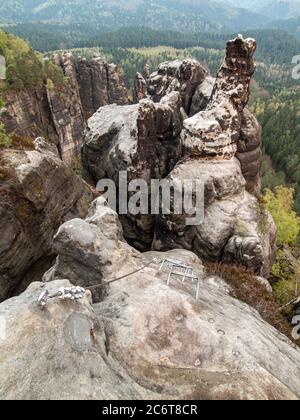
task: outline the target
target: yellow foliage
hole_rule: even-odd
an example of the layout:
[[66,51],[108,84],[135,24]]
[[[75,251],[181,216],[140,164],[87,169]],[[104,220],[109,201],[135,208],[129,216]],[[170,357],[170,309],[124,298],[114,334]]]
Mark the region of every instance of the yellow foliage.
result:
[[294,205],[294,189],[280,186],[275,189],[275,193],[267,189],[264,196],[264,200],[266,207],[271,213],[274,219],[277,229],[277,244],[280,246],[287,244],[292,246],[296,244],[300,229],[300,219],[293,209]]

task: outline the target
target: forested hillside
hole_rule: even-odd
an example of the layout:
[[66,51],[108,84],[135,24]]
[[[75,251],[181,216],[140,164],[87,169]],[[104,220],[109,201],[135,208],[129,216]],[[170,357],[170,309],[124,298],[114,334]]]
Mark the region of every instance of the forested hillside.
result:
[[0,80],[0,94],[12,90],[17,91],[33,88],[44,82],[47,78],[51,78],[53,80],[62,80],[64,76],[61,71],[48,60],[44,60],[43,56],[32,49],[25,41],[20,38],[15,37],[7,33],[0,31],[0,55],[4,56],[6,60],[6,80]]
[[[283,172],[287,183],[295,188],[296,196],[296,209],[300,214],[300,87],[292,89],[284,89],[280,90],[266,99],[258,99],[252,107],[263,127],[263,140],[266,153],[272,158],[273,165],[279,172]],[[282,183],[282,179],[278,178],[274,186],[272,177],[268,179],[268,183],[273,187],[278,183]]]
[[201,0],[179,0],[175,2],[170,0],[159,0],[152,2],[145,0],[104,0],[100,1],[88,0],[54,0],[50,1],[36,0],[8,0],[0,4],[0,14],[2,23],[20,23],[37,21],[66,23],[84,23],[90,25],[99,25],[106,27],[115,28],[134,25],[151,27],[155,29],[163,29],[178,30],[184,32],[189,28],[189,32],[196,31],[214,31],[222,29],[233,30],[240,30],[244,28],[254,28],[264,24],[266,17],[248,10],[242,9],[229,5],[227,1]]
[[[237,35],[233,32],[219,33],[213,34],[199,31],[181,33],[177,31],[163,30],[156,30],[146,27],[131,27],[110,31],[105,30],[91,25],[87,28],[85,24],[79,25],[53,25],[38,23],[40,24],[23,24],[5,27],[6,30],[27,40],[31,45],[35,49],[42,52],[61,49],[102,47],[103,48],[136,48],[153,47],[161,45],[169,46],[180,49],[185,48],[198,47],[218,49],[223,52],[226,41]],[[300,48],[300,41],[283,30],[278,30],[267,29],[263,30],[244,30],[242,35],[254,37],[257,41],[258,47],[256,54],[256,58],[264,63],[291,64],[291,58],[295,55],[299,54]]]
[[[273,22],[272,25],[275,28],[281,29],[287,31],[292,34],[298,38],[300,38],[300,18],[299,16],[286,20],[278,20]],[[300,6],[299,9],[300,11]]]
[[270,19],[287,19],[292,18],[296,16],[300,16],[300,1],[298,0],[242,0],[227,0],[228,3],[232,5],[237,7],[241,7],[268,17]]

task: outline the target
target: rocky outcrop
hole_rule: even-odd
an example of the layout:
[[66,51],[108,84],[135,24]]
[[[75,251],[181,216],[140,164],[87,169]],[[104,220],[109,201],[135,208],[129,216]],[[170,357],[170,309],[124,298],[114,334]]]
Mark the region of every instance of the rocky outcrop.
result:
[[157,71],[150,75],[146,68],[143,74],[137,73],[134,85],[134,89],[133,96],[136,102],[146,97],[158,103],[163,97],[174,91],[179,92],[181,97],[182,105],[187,115],[189,115],[194,95],[198,87],[206,78],[209,74],[206,68],[205,68],[195,60],[188,59],[183,61],[177,60],[160,64]]
[[1,163],[0,172],[1,181],[0,188],[0,230],[1,234],[0,253],[0,300],[7,298],[22,288],[23,283],[31,280],[30,277],[40,279],[52,260],[47,258],[52,255],[52,237],[62,222],[76,216],[81,217],[85,216],[89,205],[94,197],[91,188],[77,177],[70,167],[61,161],[54,146],[50,146],[41,139],[37,139],[35,143],[35,150],[20,151],[11,149],[1,151],[0,158]]
[[[206,276],[201,262],[195,254],[185,250],[175,250],[164,253],[153,252],[142,255],[122,241],[122,232],[118,227],[116,214],[105,206],[101,198],[93,203],[86,221],[72,220],[62,226],[54,241],[58,244],[59,255],[50,283],[34,283],[20,296],[0,304],[0,320],[5,327],[0,336],[1,351],[0,356],[0,399],[92,399],[97,400],[134,399],[196,399],[298,400],[300,396],[300,350],[284,336],[264,321],[255,310],[230,296],[230,288],[221,279]],[[68,280],[62,280],[56,277],[68,274],[72,282],[79,268],[80,282],[88,288],[91,284],[90,271],[97,273],[94,284],[126,275],[123,279],[106,286],[101,303],[92,305],[89,291],[82,300],[73,303],[52,298],[44,309],[37,304],[38,296],[46,289],[55,294],[59,287],[71,285]],[[159,270],[159,262],[166,257],[192,266],[200,280],[200,300],[195,301],[195,285],[187,279],[184,283],[174,278],[168,287],[166,283],[167,272]],[[128,277],[127,274],[139,269],[147,264],[146,268]]]
[[61,55],[57,54],[52,57],[54,64],[63,72],[64,80],[57,82],[51,80],[45,81],[45,85],[36,88],[29,92],[25,91],[18,93],[8,93],[5,99],[6,108],[1,110],[0,121],[4,123],[8,133],[14,133],[21,136],[28,136],[33,138],[43,136],[51,140],[57,147],[61,157],[66,163],[71,163],[78,154],[82,143],[84,131],[86,127],[86,120],[101,106],[109,104],[128,104],[128,99],[123,74],[115,65],[107,63],[104,59],[96,57],[89,61],[82,59],[75,61],[71,53]]
[[262,129],[254,115],[246,108],[241,115],[241,128],[240,137],[237,143],[237,152],[236,156],[240,162],[242,171],[247,183],[247,191],[259,193],[261,189],[260,171],[262,159]]
[[125,85],[123,72],[114,65],[112,64],[108,64],[102,57],[95,57],[89,61],[80,58],[77,63],[77,78],[79,86],[81,100],[86,120],[92,116],[99,108],[108,104],[113,104],[124,105],[128,103],[128,97],[127,90]]
[[[245,150],[239,156],[245,171],[251,167],[246,166],[247,157],[250,161],[249,149],[260,150],[259,126],[254,118],[245,108],[248,103],[250,79],[254,71],[253,54],[257,45],[253,39],[244,40],[239,37],[227,44],[226,56],[215,83],[211,99],[205,110],[184,121],[181,134],[184,160],[171,173],[168,178],[182,184],[185,179],[202,179],[205,190],[205,209],[204,222],[195,227],[188,227],[184,224],[187,214],[181,216],[160,216],[156,226],[156,236],[153,245],[155,249],[166,249],[172,242],[172,247],[183,247],[192,250],[202,257],[209,260],[220,260],[241,264],[264,276],[268,274],[274,258],[275,240],[275,225],[270,216],[261,206],[254,197],[246,192],[244,180],[239,162],[235,158],[238,148]],[[258,164],[254,169],[254,184],[257,180]],[[252,178],[248,177],[248,181],[252,182]]]
[[[182,116],[180,110],[180,98],[179,93],[173,92],[162,99],[160,103],[156,103],[146,98],[138,104],[126,106],[107,106],[99,109],[97,113],[88,121],[88,127],[85,138],[85,143],[82,149],[82,161],[84,170],[95,185],[100,179],[107,178],[114,180],[118,187],[120,171],[128,171],[128,181],[139,178],[144,180],[150,185],[151,179],[163,179],[172,170],[181,155],[181,146],[179,136],[182,126]],[[142,250],[150,249],[153,237],[155,217],[151,215],[126,216],[122,217],[126,238],[131,244]]]
[[12,94],[7,94],[5,100],[5,108],[0,109],[0,121],[5,124],[6,131],[9,133],[15,133],[19,135],[25,135],[33,138],[41,136],[50,137],[57,143],[57,138],[56,131],[53,125],[45,88],[41,87],[29,92],[25,91]]
[[[244,39],[240,36],[227,43],[226,57],[215,81],[194,61],[163,63],[157,72],[147,80],[147,99],[140,100],[139,104],[126,107],[107,107],[101,110],[90,119],[82,153],[84,167],[95,183],[101,178],[109,178],[117,181],[119,170],[128,170],[128,179],[143,178],[149,186],[151,178],[165,179],[176,185],[175,190],[179,195],[182,186],[186,180],[200,180],[204,183],[205,197],[204,221],[196,226],[186,226],[187,214],[170,214],[157,216],[132,216],[122,217],[125,238],[133,245],[143,251],[151,247],[157,250],[166,250],[179,247],[193,251],[206,260],[233,262],[244,265],[263,276],[267,275],[274,259],[275,239],[275,226],[272,219],[251,193],[259,191],[259,174],[261,151],[261,130],[256,120],[247,109],[250,81],[255,69],[253,59],[256,43],[253,39]],[[185,114],[192,111],[194,115],[189,118]],[[140,94],[143,89],[137,89],[136,96]],[[173,106],[169,105],[171,98]]]
[[55,130],[57,138],[57,145],[59,153],[63,161],[71,164],[74,158],[79,155],[83,133],[86,127],[77,81],[77,73],[72,54],[68,53],[63,56],[59,56],[54,59],[62,69],[67,80],[59,86],[56,86],[48,80],[46,87],[46,92],[52,120]]
[[193,116],[199,112],[204,110],[207,106],[208,105],[212,95],[213,89],[215,82],[215,78],[211,77],[212,76],[207,76],[202,83],[199,84],[193,96],[189,115],[192,117]]
[[252,39],[243,40],[239,37],[234,40],[227,42],[226,56],[223,64],[219,72],[213,90],[212,97],[206,109],[193,117],[185,120],[182,135],[182,140],[186,155],[195,158],[203,158],[208,159],[215,158],[228,159],[234,157],[237,151],[237,143],[241,128],[241,114],[248,102],[250,81],[255,69],[253,57],[256,47],[256,42]]
[[[134,83],[133,98],[136,103],[146,97],[158,102],[163,96],[172,91],[179,91],[181,95],[181,101],[183,109],[183,118],[191,117],[207,109],[208,113],[203,115],[204,123],[212,124],[206,129],[213,138],[216,134],[212,129],[213,120],[223,119],[223,123],[227,118],[226,114],[227,110],[216,106],[218,99],[214,102],[212,98],[215,87],[216,79],[210,76],[207,70],[194,60],[178,61],[161,63],[157,71],[151,75],[147,69],[141,74],[137,73]],[[262,157],[261,146],[261,127],[255,118],[246,107],[242,113],[238,110],[239,116],[235,133],[231,133],[234,137],[235,154],[241,164],[242,171],[247,183],[247,189],[251,192],[260,193],[260,170]],[[219,74],[218,81],[221,79],[226,84],[229,94],[235,95],[234,90],[240,88],[244,83],[244,87],[248,91],[249,78],[254,69],[248,69],[248,82],[245,78],[241,69],[243,59],[241,55],[239,64],[234,68],[236,64],[233,50],[228,46],[227,55],[231,57],[234,63],[232,68],[232,62],[225,62]],[[198,116],[195,120],[189,120],[190,126],[186,128],[198,133],[202,130]],[[230,85],[231,81],[226,74],[231,65],[230,73],[239,72],[242,78],[236,78],[235,86]],[[208,111],[209,105],[213,109],[213,113]],[[225,130],[221,123],[222,136]],[[244,104],[248,101],[248,97],[245,97]],[[230,121],[234,122],[233,113]],[[230,132],[234,128],[230,125]],[[213,150],[217,150],[216,143]],[[191,125],[196,122],[196,127]],[[219,98],[223,104],[223,99]],[[218,91],[218,86],[215,90]]]
[[133,96],[133,102],[136,103],[140,102],[141,100],[146,98],[147,96],[147,83],[142,74],[138,73],[137,73],[135,77],[134,83]]
[[[44,281],[48,282],[60,278],[69,278],[74,284],[87,287],[102,283],[103,279],[114,275],[112,268],[120,264],[124,264],[128,258],[138,254],[126,244],[123,238],[122,228],[117,214],[104,203],[103,198],[98,198],[91,207],[86,220],[79,219],[74,219],[67,222],[62,225],[54,237],[53,242],[52,253],[58,255],[54,265],[44,276]],[[93,292],[94,301],[99,301],[103,299],[104,289],[100,289]]]

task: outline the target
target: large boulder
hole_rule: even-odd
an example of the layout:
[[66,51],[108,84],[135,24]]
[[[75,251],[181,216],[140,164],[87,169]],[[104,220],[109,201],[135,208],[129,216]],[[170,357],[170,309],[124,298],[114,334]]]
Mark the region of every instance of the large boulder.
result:
[[[114,268],[119,264],[125,264],[126,260],[137,254],[137,251],[127,245],[124,241],[122,227],[119,221],[117,214],[105,204],[104,198],[98,198],[91,207],[87,218],[84,220],[77,218],[64,223],[58,230],[53,240],[53,253],[57,255],[56,261],[53,267],[44,275],[43,280],[49,282],[55,279],[67,278],[77,285],[86,287],[102,283],[104,278],[114,275]],[[101,300],[105,290],[101,288],[93,292],[93,297],[95,301]]]
[[[0,300],[7,298],[13,294],[21,285],[26,276],[30,278],[30,270],[40,261],[52,254],[52,242],[53,236],[61,223],[76,216],[84,217],[94,196],[90,187],[76,176],[70,167],[61,161],[54,147],[50,147],[41,139],[36,139],[34,150],[16,150],[12,149],[2,150],[0,156],[1,164],[0,175],[1,179],[0,190],[1,197],[0,204],[0,233],[1,237],[0,252]],[[35,278],[40,279],[45,270],[43,263]]]
[[179,136],[182,126],[182,119],[180,111],[179,93],[173,92],[157,103],[145,98],[140,104],[123,106],[112,105],[100,108],[88,121],[88,126],[82,151],[82,159],[84,168],[95,184],[104,177],[108,177],[117,181],[120,170],[127,170],[129,178],[144,176],[146,181],[154,177],[164,178],[175,165],[181,155]]
[[7,132],[22,136],[34,138],[42,136],[50,140],[56,145],[61,158],[70,165],[78,157],[82,143],[84,131],[86,127],[86,120],[96,112],[99,107],[109,104],[128,104],[129,100],[122,70],[100,57],[95,57],[90,60],[80,58],[76,60],[70,52],[62,54],[56,54],[44,60],[52,60],[54,65],[52,69],[53,77],[45,80],[33,89],[16,92],[12,90],[5,92],[5,107],[0,110],[0,122],[4,124]]
[[172,211],[170,215],[158,215],[156,223],[155,236],[152,247],[157,250],[167,250],[171,248],[182,248],[191,250],[201,257],[208,261],[223,261],[245,266],[263,276],[267,276],[274,260],[275,254],[275,248],[276,230],[274,222],[271,216],[255,198],[245,190],[245,183],[238,160],[234,159],[217,161],[211,160],[191,160],[177,165],[167,178],[174,185],[184,185],[185,181],[191,179],[201,179],[204,185],[204,220],[196,226],[187,226],[186,220],[190,216],[184,212],[180,215],[174,214]]
[[[68,255],[63,268],[57,275],[71,274],[75,264],[82,264],[80,284],[91,287],[90,269],[98,272],[94,285],[102,276],[102,284],[112,279],[123,277],[107,286],[100,303],[92,305],[89,290],[81,301],[74,302],[51,298],[44,309],[38,305],[38,296],[47,289],[53,295],[61,286],[70,286],[69,281],[53,277],[50,283],[34,283],[20,296],[0,304],[1,333],[0,372],[0,399],[156,399],[277,399],[299,400],[300,396],[300,350],[284,336],[264,321],[255,310],[232,297],[230,287],[218,278],[206,276],[202,263],[196,255],[186,250],[174,250],[166,253],[152,252],[142,255],[122,241],[122,230],[116,223],[116,214],[105,206],[101,198],[96,200],[91,208],[84,229],[74,229],[80,223],[76,220],[64,224],[55,240],[61,243],[59,258]],[[192,267],[200,282],[200,299],[195,301],[195,284],[186,279],[184,283],[175,278],[167,285],[168,270],[159,271],[160,263],[166,258],[179,261]],[[103,265],[99,264],[99,254],[105,255],[101,242],[104,238],[111,243]]]

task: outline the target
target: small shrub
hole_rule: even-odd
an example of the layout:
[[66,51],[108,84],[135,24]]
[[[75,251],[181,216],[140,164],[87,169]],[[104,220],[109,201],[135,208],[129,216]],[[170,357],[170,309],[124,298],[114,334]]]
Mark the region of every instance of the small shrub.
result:
[[12,142],[11,143],[11,147],[15,149],[22,150],[34,150],[35,148],[34,141],[31,137],[27,136],[21,136],[14,134],[11,137]]
[[6,133],[5,129],[4,124],[0,124],[0,148],[7,148],[11,147],[12,141],[11,137]]
[[53,91],[55,87],[55,86],[52,80],[51,79],[47,79],[46,86],[48,90],[49,91]]
[[[244,267],[220,263],[207,263],[206,267],[209,274],[218,276],[228,283],[232,290],[232,296],[254,308],[258,311],[263,319],[289,338],[291,340],[291,326],[288,320],[280,310],[281,306],[276,300],[274,296],[270,293],[255,279],[255,275],[251,271]],[[299,341],[294,343],[300,345]]]
[[82,164],[80,155],[77,155],[77,156],[73,158],[73,160],[71,164],[71,166],[73,170],[77,175],[81,177],[82,175]]
[[264,201],[267,208],[271,213],[275,222],[277,229],[277,245],[280,246],[288,245],[292,246],[296,244],[300,229],[300,220],[296,213],[293,209],[294,205],[294,189],[281,186],[276,188],[274,193],[270,190],[266,190],[264,197]]
[[274,296],[278,302],[279,302],[283,305],[287,304],[287,303],[292,301],[295,297],[296,295],[295,290],[296,292],[296,285],[295,280],[283,280],[276,282],[273,286]]
[[255,205],[255,209],[258,215],[259,223],[259,229],[260,233],[264,235],[268,233],[269,227],[268,211],[263,197],[261,195],[255,194],[256,200],[257,198],[257,202]]

